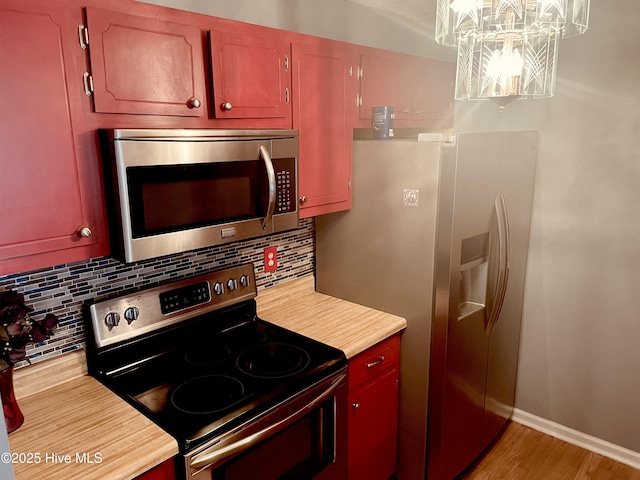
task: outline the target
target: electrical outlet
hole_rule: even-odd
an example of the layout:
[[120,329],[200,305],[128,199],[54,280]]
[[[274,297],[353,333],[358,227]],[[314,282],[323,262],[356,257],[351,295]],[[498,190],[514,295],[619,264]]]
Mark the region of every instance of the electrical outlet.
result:
[[264,271],[268,273],[269,272],[275,272],[277,269],[277,249],[278,248],[275,246],[264,248]]

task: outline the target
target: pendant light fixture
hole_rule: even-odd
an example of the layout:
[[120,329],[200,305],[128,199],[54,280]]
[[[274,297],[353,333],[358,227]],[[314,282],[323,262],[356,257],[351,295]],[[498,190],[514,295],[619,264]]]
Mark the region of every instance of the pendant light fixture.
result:
[[590,0],[438,0],[436,23],[436,41],[440,44],[458,47],[455,99],[492,99],[502,106],[516,98],[546,98],[554,95],[559,39],[582,34],[588,29]]

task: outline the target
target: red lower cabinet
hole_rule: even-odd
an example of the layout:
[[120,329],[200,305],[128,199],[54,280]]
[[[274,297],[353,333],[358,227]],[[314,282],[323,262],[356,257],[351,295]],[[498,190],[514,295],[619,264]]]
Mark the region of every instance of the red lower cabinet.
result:
[[176,480],[174,462],[173,458],[172,458],[162,463],[139,476],[134,479],[137,480]]
[[350,363],[349,419],[348,426],[348,480],[388,480],[396,470],[398,414],[399,346],[399,337],[395,336],[373,347],[354,358]]

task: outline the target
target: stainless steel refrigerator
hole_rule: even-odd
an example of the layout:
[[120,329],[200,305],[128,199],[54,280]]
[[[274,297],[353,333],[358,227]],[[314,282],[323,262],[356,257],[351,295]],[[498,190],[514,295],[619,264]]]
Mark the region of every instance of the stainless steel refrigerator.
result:
[[316,291],[406,317],[408,325],[401,338],[401,368],[398,466],[396,475],[399,480],[450,480],[466,468],[496,437],[513,411],[523,295],[538,138],[537,132],[499,132],[478,134],[420,135],[420,139],[362,140],[354,141],[353,208],[349,211],[317,217]]

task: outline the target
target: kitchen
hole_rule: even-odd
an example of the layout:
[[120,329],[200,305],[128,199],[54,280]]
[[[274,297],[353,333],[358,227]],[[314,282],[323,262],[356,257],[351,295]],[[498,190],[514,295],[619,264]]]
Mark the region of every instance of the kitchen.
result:
[[[638,329],[630,302],[637,277],[638,254],[635,199],[638,174],[637,147],[638,123],[636,109],[640,95],[637,84],[637,34],[632,22],[639,7],[630,1],[617,2],[616,13],[601,2],[593,2],[589,29],[584,35],[561,42],[555,98],[512,102],[501,114],[492,102],[456,102],[454,131],[539,130],[540,140],[528,265],[516,406],[524,419],[552,429],[560,425],[635,452],[640,451],[637,416],[638,392],[632,379],[637,377],[638,354],[634,347]],[[454,59],[454,50],[434,44],[432,32],[415,32],[384,16],[355,5],[331,4],[332,9],[314,7],[312,2],[260,7],[208,3],[208,14],[257,23],[271,22],[269,26],[450,61]],[[289,242],[296,244],[296,258],[279,257],[284,266],[290,261],[302,276],[312,272],[313,226],[308,220],[294,238],[274,237],[267,245]],[[118,272],[118,263],[107,258],[70,266],[71,275],[85,275],[93,267],[105,274],[100,281],[115,288],[133,272]],[[83,342],[84,334],[76,324],[80,312],[64,312],[68,318],[76,319],[59,350],[70,349]],[[237,255],[247,255],[248,261],[260,262],[263,245],[238,245]],[[228,253],[215,250],[205,264],[215,266]],[[74,296],[81,298],[90,289],[80,281]],[[186,270],[183,256],[166,269]],[[264,284],[279,278],[283,271],[265,277]],[[2,285],[14,285],[16,278],[2,279]],[[153,270],[157,265],[150,264],[144,267]]]

